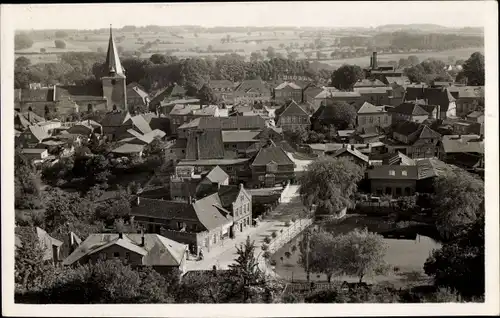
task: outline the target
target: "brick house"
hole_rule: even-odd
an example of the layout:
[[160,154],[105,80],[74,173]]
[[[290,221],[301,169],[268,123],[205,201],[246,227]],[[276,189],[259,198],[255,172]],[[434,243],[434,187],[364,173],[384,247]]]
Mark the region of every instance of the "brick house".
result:
[[392,138],[388,138],[384,141],[390,153],[399,151],[404,154],[412,158],[426,158],[439,157],[441,146],[441,135],[430,128],[426,125],[407,121],[396,123],[392,128]]
[[100,260],[113,259],[119,259],[134,267],[139,266],[151,266],[161,274],[168,274],[173,269],[178,269],[183,274],[186,270],[186,262],[188,255],[188,246],[157,234],[115,233],[100,233],[90,235],[63,261],[63,265],[69,266],[77,264],[83,264]]
[[294,170],[295,166],[294,162],[290,159],[286,153],[281,147],[271,144],[261,148],[257,154],[251,165],[253,181],[259,184],[273,187],[276,183],[283,183],[295,179],[295,174]]
[[252,197],[248,191],[244,187],[242,183],[238,186],[221,186],[218,191],[219,196],[223,207],[232,213],[233,223],[231,230],[231,237],[237,236],[237,233],[240,233],[244,231],[252,225]]
[[277,125],[281,127],[285,131],[290,131],[299,128],[305,129],[309,129],[311,125],[310,116],[308,112],[301,107],[293,100],[289,104],[282,107],[276,111],[276,121]]
[[148,233],[156,233],[178,242],[189,245],[190,252],[198,254],[201,248],[205,252],[210,252],[210,249],[221,244],[225,240],[229,239],[229,230],[233,223],[231,213],[222,207],[222,204],[218,194],[215,193],[198,200],[194,199],[190,202],[169,201],[163,200],[141,198],[137,197],[132,205],[131,215],[137,223],[146,228]]
[[375,106],[367,102],[366,102],[357,110],[356,127],[359,129],[370,127],[385,127],[390,126],[392,122],[392,118],[388,112],[387,112],[383,106]]
[[291,100],[298,101],[302,101],[302,87],[301,87],[295,83],[286,81],[276,86],[273,90],[273,98],[275,102],[280,103]]

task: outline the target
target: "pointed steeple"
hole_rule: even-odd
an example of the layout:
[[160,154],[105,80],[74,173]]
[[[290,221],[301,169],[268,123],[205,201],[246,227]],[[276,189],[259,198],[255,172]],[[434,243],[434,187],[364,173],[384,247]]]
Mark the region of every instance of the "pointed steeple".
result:
[[110,26],[110,34],[107,54],[106,61],[106,68],[109,72],[109,75],[113,75],[124,76],[124,71],[120,61],[116,45],[115,44],[112,32],[111,24]]

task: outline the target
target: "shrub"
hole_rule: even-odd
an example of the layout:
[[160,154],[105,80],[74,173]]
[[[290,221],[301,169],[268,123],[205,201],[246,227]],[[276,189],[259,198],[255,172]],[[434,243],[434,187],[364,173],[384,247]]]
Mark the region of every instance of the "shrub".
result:
[[268,236],[267,235],[264,239],[264,242],[268,244],[271,242],[271,238]]
[[271,260],[270,263],[271,266],[276,266],[277,264],[276,260]]
[[60,40],[55,40],[54,43],[56,48],[63,49],[67,48],[66,47],[66,43],[64,41]]
[[261,247],[261,248],[263,251],[267,251],[269,247],[267,244],[263,244]]
[[263,256],[265,259],[269,259],[271,257],[271,253],[269,251],[265,251],[263,255]]
[[271,238],[276,238],[277,236],[276,231],[273,231],[271,235],[273,237]]
[[294,217],[292,217],[291,220],[292,223],[296,221],[296,218]]
[[290,221],[286,221],[285,224],[286,227],[288,227],[292,224],[291,223]]

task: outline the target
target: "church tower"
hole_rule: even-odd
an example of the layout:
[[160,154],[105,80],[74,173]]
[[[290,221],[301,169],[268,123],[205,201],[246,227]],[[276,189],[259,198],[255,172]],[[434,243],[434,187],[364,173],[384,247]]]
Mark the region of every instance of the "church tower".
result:
[[126,81],[126,77],[118,55],[118,52],[114,40],[111,27],[110,28],[110,35],[105,66],[106,76],[102,77],[103,96],[107,99],[107,111],[116,110],[127,111]]

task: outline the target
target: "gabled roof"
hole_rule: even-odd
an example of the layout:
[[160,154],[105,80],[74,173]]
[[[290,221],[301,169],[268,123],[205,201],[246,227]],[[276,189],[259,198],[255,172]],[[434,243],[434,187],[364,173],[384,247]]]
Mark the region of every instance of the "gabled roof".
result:
[[112,150],[113,153],[126,154],[134,154],[139,153],[143,151],[145,146],[143,145],[133,144],[129,143],[125,143],[116,148]]
[[332,97],[330,98],[341,98],[350,97],[357,98],[361,97],[361,95],[360,93],[355,91],[351,92],[343,91],[333,91],[330,96]]
[[394,76],[385,76],[386,79],[389,84],[395,83],[401,86],[403,86],[407,85],[411,83],[408,77],[406,76],[392,77]]
[[93,254],[106,248],[114,245],[118,245],[132,252],[137,253],[143,256],[142,261],[142,265],[159,266],[179,266],[184,256],[187,246],[157,234],[144,234],[144,246],[142,246],[142,234],[124,234],[121,240],[118,233],[100,233],[98,234],[92,234],[75,249],[63,262],[64,265],[71,265],[78,261],[85,256]]
[[234,84],[234,83],[229,80],[210,80],[208,84],[209,84],[209,87],[214,88],[229,88],[233,89],[235,85]]
[[143,134],[146,134],[151,132],[152,131],[151,128],[148,123],[144,118],[142,115],[135,115],[137,116],[132,116],[130,119],[135,127]]
[[274,88],[275,90],[279,90],[283,89],[287,87],[289,87],[296,90],[301,90],[301,87],[298,85],[292,82],[289,82],[285,81]]
[[117,48],[113,37],[112,30],[110,27],[110,34],[108,46],[108,49],[105,63],[106,69],[111,76],[111,74],[115,74],[118,76],[125,76],[119,57]]
[[455,101],[456,100],[451,94],[448,88],[426,88],[425,91],[425,97],[427,100],[428,104],[435,105],[440,105],[440,111],[447,111],[450,103]]
[[266,124],[265,120],[260,116],[235,116],[226,118],[222,117],[204,117],[200,118],[198,127],[197,128],[201,130],[210,129],[237,130],[260,130],[265,128]]
[[[49,260],[53,258],[53,246],[59,247],[64,243],[52,237],[44,230],[38,227],[35,228],[36,234],[43,250],[43,260]],[[19,236],[16,233],[15,238],[15,245],[16,247],[20,247],[22,246],[22,242]]]
[[381,81],[377,79],[373,80],[367,79],[363,79],[358,81],[354,84],[354,88],[363,87],[385,87],[386,85]]
[[30,125],[32,125],[46,121],[44,120],[46,119],[42,117],[31,111],[25,112],[17,112],[16,110],[15,114],[15,118],[16,116],[20,121],[24,128],[26,128]]
[[213,194],[198,200],[191,204],[184,202],[170,201],[144,198],[140,198],[138,207],[133,205],[131,215],[138,215],[163,219],[174,220],[182,220],[196,222],[200,222],[206,230],[211,230],[226,225],[231,221],[222,214],[223,213],[231,214],[223,208],[219,197],[217,193]]
[[283,116],[305,116],[309,117],[309,114],[293,100],[282,110],[283,111],[276,112],[276,116],[280,117]]
[[405,102],[393,108],[389,108],[388,111],[391,112],[396,113],[413,116],[419,116],[428,115],[430,114],[419,105],[415,103],[411,102]]
[[223,170],[218,166],[217,166],[211,170],[207,175],[206,178],[213,183],[219,183],[224,181],[228,179],[229,177],[229,175]]
[[222,139],[224,143],[241,142],[258,142],[257,137],[260,133],[259,131],[237,130],[230,130],[226,131],[222,131]]
[[132,93],[133,94],[143,99],[144,100],[146,100],[146,98],[149,98],[149,94],[141,87],[136,83],[131,83],[127,85],[127,98],[128,98],[132,97]]
[[392,87],[388,87],[384,86],[385,87],[354,87],[354,92],[356,92],[362,95],[365,94],[388,94],[388,91],[392,91]]
[[270,90],[268,89],[263,81],[259,79],[255,79],[253,80],[245,80],[240,83],[235,89],[236,92],[248,92],[251,90],[256,91],[262,93],[269,93],[270,95]]
[[273,145],[271,146],[261,148],[257,155],[252,163],[252,166],[264,166],[271,162],[273,162],[279,165],[294,165],[293,161],[290,159],[282,148],[278,146]]
[[418,174],[418,179],[420,180],[434,177],[439,176],[445,176],[449,170],[450,171],[451,167],[445,163],[435,158],[428,158],[422,159],[416,161],[417,168]]
[[484,154],[484,140],[480,140],[480,136],[476,135],[444,135],[442,139],[443,148],[445,153],[477,153]]
[[30,125],[28,129],[36,139],[40,142],[49,137],[50,137],[46,130],[45,130],[41,127],[37,125]]
[[344,148],[339,149],[332,154],[332,157],[336,157],[341,155],[347,152],[348,153],[354,156],[367,163],[369,162],[369,157],[363,154],[358,150],[355,147],[353,150],[349,144],[347,147],[342,147]]
[[388,153],[381,155],[379,159],[381,159],[384,165],[400,165],[413,166],[416,164],[414,160],[405,155],[398,151],[399,152],[393,153]]
[[357,112],[358,114],[379,113],[385,112],[384,107],[382,106],[377,107],[370,103],[366,102],[363,102],[365,103],[361,106]]
[[423,125],[422,124],[421,129],[418,139],[432,139],[441,138],[441,135],[428,127],[427,125]]
[[401,134],[405,136],[406,136],[410,135],[414,133],[419,129],[420,125],[421,124],[410,121],[403,121],[396,123],[393,127],[393,132]]

